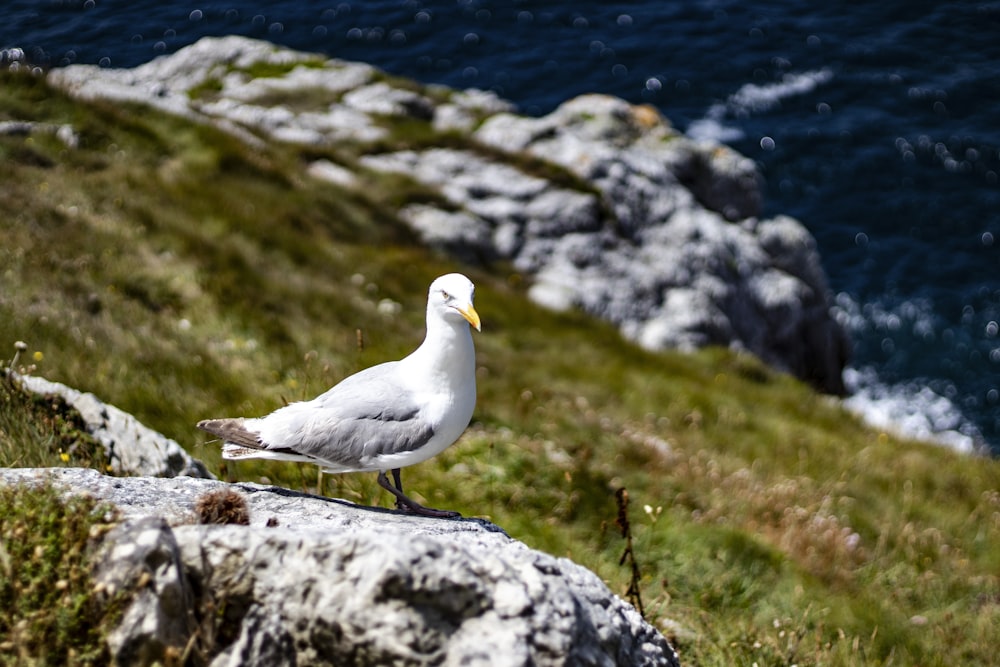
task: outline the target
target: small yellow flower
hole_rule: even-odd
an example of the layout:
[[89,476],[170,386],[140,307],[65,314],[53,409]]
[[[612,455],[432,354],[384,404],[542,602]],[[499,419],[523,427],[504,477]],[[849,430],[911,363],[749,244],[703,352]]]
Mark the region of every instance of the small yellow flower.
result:
[[70,458],[69,454],[64,452],[60,452],[60,458],[65,464],[65,462],[69,462]]
[[33,354],[33,360],[37,362],[41,362],[44,357],[44,354],[40,351],[35,351]]

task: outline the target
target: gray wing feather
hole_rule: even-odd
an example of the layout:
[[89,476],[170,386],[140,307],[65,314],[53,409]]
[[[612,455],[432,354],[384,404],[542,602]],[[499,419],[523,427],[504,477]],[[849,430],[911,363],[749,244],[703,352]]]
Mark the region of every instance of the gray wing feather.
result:
[[410,451],[426,443],[434,434],[432,426],[420,418],[419,407],[395,379],[393,361],[364,370],[349,377],[312,401],[287,406],[281,409],[293,432],[304,435],[299,440],[268,443],[268,449],[284,449],[347,467],[356,466],[362,461],[374,456]]
[[397,362],[387,362],[364,370],[345,379],[311,402],[345,418],[384,418],[388,420],[404,420],[413,418],[419,411],[419,407],[398,382],[396,372]]

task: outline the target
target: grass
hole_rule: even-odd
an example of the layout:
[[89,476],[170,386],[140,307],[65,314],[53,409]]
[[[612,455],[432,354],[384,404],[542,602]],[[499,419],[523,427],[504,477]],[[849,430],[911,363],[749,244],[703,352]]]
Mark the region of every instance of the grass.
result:
[[[474,279],[484,333],[476,335],[479,401],[473,424],[460,442],[436,458],[406,471],[406,490],[421,502],[490,518],[530,546],[581,562],[624,597],[633,581],[616,518],[615,490],[627,487],[632,539],[645,615],[672,639],[686,665],[992,665],[1000,623],[1000,464],[869,429],[830,399],[746,356],[714,348],[689,355],[646,352],[624,341],[615,329],[578,313],[549,313],[525,299],[526,280],[505,266],[465,266],[421,248],[394,215],[398,206],[437,197],[414,182],[366,173],[360,189],[342,189],[310,179],[302,167],[324,151],[284,145],[251,150],[225,134],[143,108],[72,102],[35,79],[4,74],[0,78],[0,118],[72,124],[81,137],[76,150],[45,134],[0,138],[0,351],[23,339],[39,374],[100,396],[175,439],[222,477],[314,490],[318,475],[308,466],[251,462],[223,466],[216,446],[192,425],[204,417],[264,414],[288,401],[311,397],[353,371],[409,352],[422,337],[425,290],[433,276],[459,269]],[[36,452],[5,455],[4,465],[65,465],[49,418],[13,394],[0,399],[0,424],[19,423]],[[359,502],[392,505],[371,474],[326,476],[323,492]],[[432,128],[420,123],[408,143],[403,125],[392,136],[403,145],[432,145]],[[337,146],[333,161],[350,165],[365,150],[389,150],[380,146]],[[386,315],[384,299],[400,304],[399,315]],[[460,138],[448,134],[441,142],[456,148]]]
[[[14,373],[0,368],[0,464],[4,467],[37,467],[57,465],[93,468],[104,471],[107,467],[106,453],[102,445],[87,432],[83,418],[58,395],[41,396],[25,391]],[[19,370],[31,370],[30,366]]]
[[113,510],[83,496],[64,498],[52,485],[43,484],[35,486],[0,486],[0,605],[5,611],[0,617],[0,660],[5,664],[58,665],[106,665],[110,657],[103,636],[122,612],[125,598],[121,595],[106,599],[96,595],[88,561],[97,541],[113,520]]

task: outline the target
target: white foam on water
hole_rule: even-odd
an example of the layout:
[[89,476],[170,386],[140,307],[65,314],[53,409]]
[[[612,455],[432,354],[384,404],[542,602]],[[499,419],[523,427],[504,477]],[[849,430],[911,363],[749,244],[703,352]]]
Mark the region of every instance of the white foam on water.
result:
[[694,139],[723,143],[739,141],[745,137],[743,130],[725,122],[727,118],[742,118],[752,114],[764,112],[780,104],[782,100],[808,93],[832,79],[834,75],[830,69],[824,69],[785,74],[780,81],[761,85],[749,83],[742,86],[724,102],[713,104],[707,110],[703,118],[694,121],[687,127],[687,134]]
[[[905,437],[933,442],[971,453],[980,449],[984,440],[981,432],[964,414],[954,401],[931,388],[926,380],[918,378],[897,383],[887,383],[879,375],[877,367],[868,366],[861,368],[846,368],[843,377],[850,396],[843,401],[844,406],[874,427]],[[846,293],[836,295],[834,314],[842,326],[853,334],[875,331],[890,335],[901,330],[909,330],[915,337],[935,337],[934,306],[928,299],[914,299],[891,305],[879,302],[860,304]]]
[[696,141],[710,141],[718,143],[736,142],[744,138],[745,134],[740,128],[725,124],[726,106],[720,103],[712,105],[707,111],[705,117],[694,121],[687,128],[687,135]]
[[827,68],[805,72],[785,74],[780,81],[762,85],[747,83],[728,98],[727,103],[730,113],[739,116],[765,112],[780,104],[783,100],[811,92],[821,85],[833,80],[833,72]]
[[873,427],[894,433],[899,436],[938,443],[962,452],[971,453],[977,451],[983,439],[977,428],[967,420],[956,404],[946,397],[933,391],[927,384],[918,380],[895,384],[886,384],[880,381],[877,371],[872,366],[860,369],[849,368],[844,371],[844,381],[851,395],[843,401],[844,406]]

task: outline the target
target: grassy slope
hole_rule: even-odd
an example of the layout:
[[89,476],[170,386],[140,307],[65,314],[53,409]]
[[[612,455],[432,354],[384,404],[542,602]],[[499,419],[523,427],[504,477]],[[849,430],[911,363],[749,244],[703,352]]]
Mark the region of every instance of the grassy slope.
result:
[[[691,355],[644,352],[623,341],[612,328],[580,315],[547,313],[526,301],[522,281],[505,268],[464,266],[420,248],[392,214],[401,201],[432,196],[404,179],[367,175],[364,188],[347,191],[305,177],[302,150],[281,145],[255,152],[221,133],[147,110],[118,105],[72,103],[37,81],[5,74],[0,81],[0,118],[70,123],[80,132],[80,148],[70,150],[48,134],[0,137],[0,359],[13,353],[13,341],[26,340],[39,374],[97,394],[181,442],[212,469],[228,477],[315,489],[315,469],[288,464],[241,464],[223,469],[215,446],[191,426],[201,417],[264,413],[288,401],[312,396],[353,370],[407,353],[421,338],[426,286],[434,275],[460,269],[474,278],[485,331],[478,336],[479,402],[473,426],[460,443],[432,461],[406,471],[406,490],[434,505],[489,517],[527,544],[585,563],[624,595],[630,572],[618,563],[624,544],[615,527],[614,489],[627,487],[644,603],[651,622],[675,619],[682,629],[668,628],[688,665],[991,664],[1000,624],[1000,465],[868,430],[834,403],[749,358],[714,349]],[[324,492],[368,503],[389,503],[370,474],[326,478]],[[323,156],[349,165],[363,147],[344,146]],[[402,304],[396,317],[383,314],[382,298]]]

